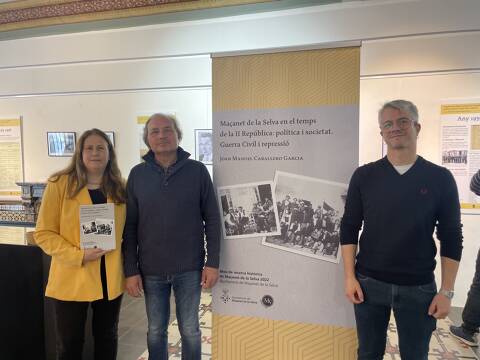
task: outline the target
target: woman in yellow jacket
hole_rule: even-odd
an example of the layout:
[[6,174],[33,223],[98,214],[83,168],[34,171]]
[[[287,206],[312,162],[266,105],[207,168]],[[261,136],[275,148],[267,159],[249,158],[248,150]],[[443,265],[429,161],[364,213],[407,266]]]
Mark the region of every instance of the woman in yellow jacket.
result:
[[[90,305],[93,310],[93,328],[95,360],[108,360],[116,358],[118,339],[117,333],[119,315],[124,284],[121,253],[121,242],[125,218],[125,205],[126,195],[123,181],[117,164],[116,157],[112,144],[105,133],[97,129],[91,129],[81,135],[70,165],[50,177],[44,193],[35,232],[36,243],[52,258],[46,294],[54,300],[57,345],[57,359],[81,360],[87,311]],[[97,248],[82,249],[80,245],[80,205],[114,203],[115,249],[107,251]]]

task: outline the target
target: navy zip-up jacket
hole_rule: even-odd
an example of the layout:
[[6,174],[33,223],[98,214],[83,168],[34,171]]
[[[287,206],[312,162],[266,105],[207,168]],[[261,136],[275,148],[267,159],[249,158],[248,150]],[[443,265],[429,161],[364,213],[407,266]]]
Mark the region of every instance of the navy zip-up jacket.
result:
[[[132,169],[127,182],[127,212],[122,245],[124,260],[124,270],[126,278],[138,274],[147,275],[163,276],[188,271],[201,270],[204,265],[215,268],[219,267],[220,231],[220,216],[212,182],[207,168],[200,162],[188,159],[190,154],[179,147],[177,151],[177,161],[165,171],[155,160],[153,152],[149,151],[144,157],[145,162],[137,165]],[[204,235],[206,235],[207,260],[205,265]]]

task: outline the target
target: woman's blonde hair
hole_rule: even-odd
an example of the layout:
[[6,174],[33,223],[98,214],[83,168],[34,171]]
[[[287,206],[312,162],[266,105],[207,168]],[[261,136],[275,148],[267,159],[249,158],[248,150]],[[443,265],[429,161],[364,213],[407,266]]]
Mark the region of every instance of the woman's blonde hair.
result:
[[74,154],[70,163],[66,168],[57,172],[50,176],[49,181],[56,182],[62,175],[68,175],[67,192],[69,198],[73,198],[79,193],[81,189],[87,185],[87,171],[83,161],[83,150],[84,144],[87,138],[92,135],[97,135],[104,139],[108,145],[109,155],[109,159],[103,175],[102,183],[100,189],[105,195],[111,197],[115,203],[125,203],[126,199],[126,195],[125,184],[118,166],[115,152],[112,144],[108,136],[102,131],[96,128],[84,132],[77,142]]

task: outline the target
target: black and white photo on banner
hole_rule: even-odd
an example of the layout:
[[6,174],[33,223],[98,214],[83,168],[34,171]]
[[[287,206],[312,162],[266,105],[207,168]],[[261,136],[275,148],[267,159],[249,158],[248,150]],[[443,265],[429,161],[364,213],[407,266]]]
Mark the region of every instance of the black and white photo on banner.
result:
[[341,218],[343,214],[348,185],[336,182],[284,172],[276,171],[274,183],[274,195],[277,200],[276,206],[280,219],[280,234],[273,236],[265,236],[262,242],[263,245],[305,256],[328,261],[338,263],[340,255],[339,247],[340,239],[339,231]]
[[273,192],[273,182],[269,181],[254,183],[240,184],[218,188],[218,195],[222,218],[222,228],[225,239],[252,237],[259,236],[276,235],[280,235],[280,226],[278,210],[275,205],[276,201]]

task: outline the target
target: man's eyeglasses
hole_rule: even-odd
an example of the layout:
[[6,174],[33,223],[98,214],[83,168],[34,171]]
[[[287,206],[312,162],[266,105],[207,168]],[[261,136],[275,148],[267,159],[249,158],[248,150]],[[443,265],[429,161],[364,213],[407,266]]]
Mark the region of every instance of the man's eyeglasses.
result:
[[397,127],[401,129],[405,129],[409,127],[410,127],[413,122],[411,119],[407,118],[400,118],[394,121],[387,121],[381,124],[380,127],[383,130],[391,130],[393,127],[395,122],[397,126]]

